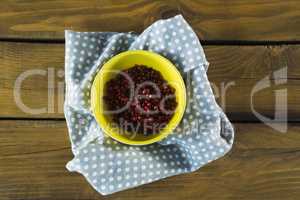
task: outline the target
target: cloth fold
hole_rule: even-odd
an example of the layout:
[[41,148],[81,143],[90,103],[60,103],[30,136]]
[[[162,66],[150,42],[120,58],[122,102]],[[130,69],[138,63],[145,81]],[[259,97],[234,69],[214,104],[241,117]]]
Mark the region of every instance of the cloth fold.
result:
[[[74,159],[67,164],[67,170],[81,173],[98,192],[104,195],[109,194],[175,175],[194,171],[206,164],[226,154],[232,147],[234,136],[233,127],[216,102],[206,74],[208,64],[202,47],[196,35],[182,16],[179,15],[169,19],[157,21],[139,35],[132,33],[82,32],[65,31],[66,42],[65,59],[66,95],[64,108]],[[168,59],[177,67],[185,81],[187,92],[187,107],[183,118],[179,126],[166,139],[154,144],[143,146],[131,146],[119,143],[104,135],[100,127],[96,122],[90,109],[90,90],[93,79],[103,64],[115,55],[128,50],[139,50],[137,49],[152,51],[162,55]]]

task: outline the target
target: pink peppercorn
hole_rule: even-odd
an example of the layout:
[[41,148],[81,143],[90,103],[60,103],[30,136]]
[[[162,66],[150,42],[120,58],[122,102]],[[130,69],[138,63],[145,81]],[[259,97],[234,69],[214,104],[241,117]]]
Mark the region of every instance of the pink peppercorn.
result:
[[124,70],[118,74],[112,79],[107,82],[105,86],[105,95],[103,98],[108,111],[117,111],[110,114],[113,121],[126,131],[148,135],[157,133],[166,126],[172,117],[177,106],[174,88],[168,84],[159,72],[149,67],[142,65],[136,65],[128,69]]

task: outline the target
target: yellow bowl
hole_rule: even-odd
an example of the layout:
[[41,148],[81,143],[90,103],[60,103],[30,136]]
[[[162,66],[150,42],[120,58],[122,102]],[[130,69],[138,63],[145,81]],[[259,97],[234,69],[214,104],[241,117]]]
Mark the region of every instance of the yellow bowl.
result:
[[[91,101],[92,111],[97,121],[102,129],[107,135],[120,142],[131,145],[145,145],[160,141],[173,131],[173,130],[180,122],[184,113],[186,105],[186,91],[184,82],[179,72],[171,62],[158,54],[147,51],[137,50],[132,51],[126,51],[115,56],[106,63],[103,66],[96,76],[91,89]],[[105,83],[115,76],[117,72],[132,67],[137,64],[140,65],[145,65],[159,71],[168,83],[176,89],[175,93],[177,104],[178,104],[173,116],[169,122],[159,133],[149,135],[137,134],[134,138],[131,133],[126,133],[118,127],[113,125],[108,115],[104,114],[105,107],[103,99]]]

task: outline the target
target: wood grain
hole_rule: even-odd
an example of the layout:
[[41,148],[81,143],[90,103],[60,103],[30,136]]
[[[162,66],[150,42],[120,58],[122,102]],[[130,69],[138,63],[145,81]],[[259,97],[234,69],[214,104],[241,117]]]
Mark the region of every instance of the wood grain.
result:
[[296,0],[288,0],[284,1],[278,0],[261,1],[257,0],[234,0],[225,2],[222,0],[161,0],[157,1],[139,0],[135,1],[125,0],[92,0],[88,1],[70,0],[48,0],[44,1],[28,0],[24,1],[14,0],[2,0],[0,10],[0,38],[18,38],[41,39],[63,39],[64,35],[63,30],[68,29],[87,31],[133,31],[140,32],[152,23],[158,19],[170,17],[181,13],[191,25],[198,35],[203,40],[210,40],[233,41],[241,40],[258,41],[299,41],[300,37],[300,30],[299,26],[300,18],[300,2]]
[[[251,109],[251,92],[254,86],[262,79],[267,76],[270,76],[271,82],[269,87],[254,94],[253,97],[253,103],[255,110],[264,115],[272,118],[276,109],[280,114],[285,112],[284,103],[277,103],[278,107],[275,109],[275,91],[287,88],[288,95],[287,98],[289,120],[299,120],[300,112],[300,86],[300,49],[298,44],[292,46],[206,46],[204,47],[210,66],[208,72],[208,77],[212,84],[217,100],[227,113],[232,120],[246,121],[253,120],[257,120]],[[59,84],[64,84],[64,78],[60,75],[63,71],[64,67],[64,46],[61,44],[19,43],[3,42],[0,45],[0,60],[2,73],[0,73],[0,103],[1,107],[0,114],[0,118],[63,118],[63,102],[58,100],[64,95],[62,90],[59,90]],[[40,69],[45,75],[33,75],[29,76],[22,82],[20,90],[22,103],[31,108],[46,108],[39,114],[33,114],[25,112],[14,96],[16,81],[25,73],[31,72],[35,73]],[[273,72],[288,66],[287,80],[285,84],[284,77],[278,76],[274,77]],[[53,85],[48,85],[48,75],[53,74],[54,81]],[[53,100],[48,100],[48,91],[54,91]],[[221,95],[225,90],[221,85],[228,86],[225,95]],[[279,80],[283,80],[283,84],[277,85],[274,83]],[[53,102],[53,107],[47,108],[48,102]]]
[[55,199],[64,200],[111,199],[116,200],[149,199],[163,200],[168,199],[171,195],[173,200],[187,199],[297,199],[300,194],[300,162],[299,158],[300,154],[300,124],[290,124],[287,133],[281,134],[262,124],[249,123],[245,124],[235,123],[236,135],[236,140],[232,151],[224,157],[207,165],[196,172],[168,178],[157,182],[104,197],[96,193],[88,184],[80,174],[67,172],[65,165],[72,157],[69,145],[66,126],[64,121],[48,121],[0,120],[0,199],[13,200],[32,200],[37,199],[42,200]]

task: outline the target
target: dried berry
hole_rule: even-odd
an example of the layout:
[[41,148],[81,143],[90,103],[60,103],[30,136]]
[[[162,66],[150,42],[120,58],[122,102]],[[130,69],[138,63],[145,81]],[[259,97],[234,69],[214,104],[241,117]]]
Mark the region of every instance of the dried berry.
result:
[[122,71],[106,83],[104,101],[113,121],[126,131],[143,134],[147,135],[157,133],[163,128],[165,127],[172,117],[177,106],[175,94],[175,89],[167,83],[159,72],[149,67],[142,65],[136,65],[128,69]]

